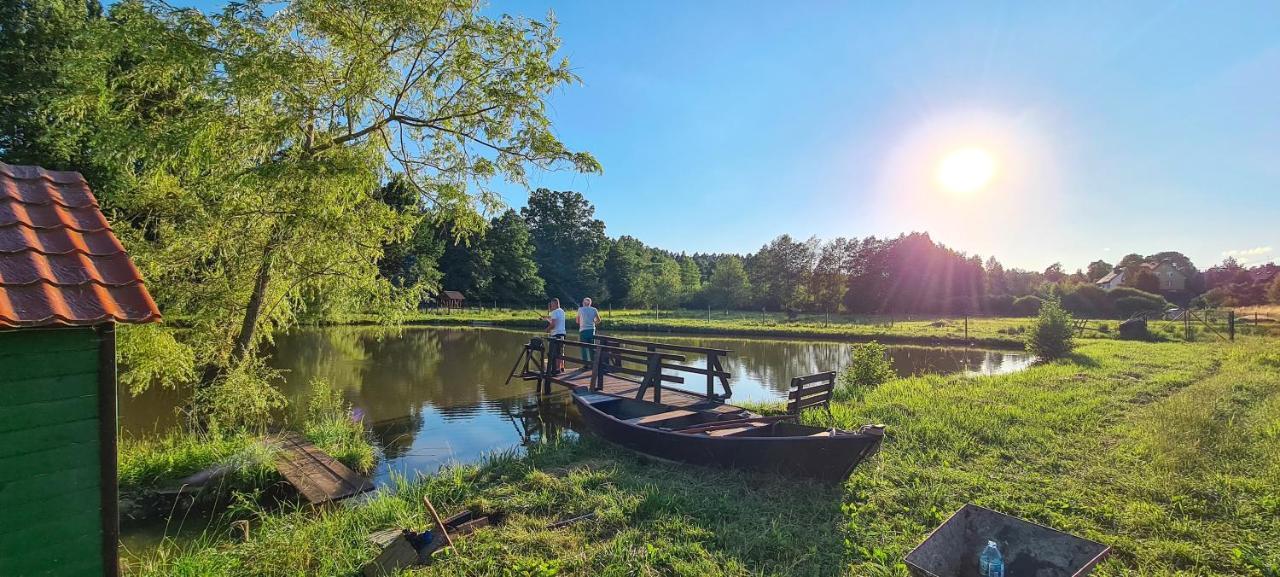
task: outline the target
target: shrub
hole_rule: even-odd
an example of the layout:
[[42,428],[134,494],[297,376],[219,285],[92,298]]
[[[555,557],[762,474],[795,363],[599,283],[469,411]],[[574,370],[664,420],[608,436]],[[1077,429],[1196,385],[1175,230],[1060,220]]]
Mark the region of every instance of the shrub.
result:
[[365,470],[372,468],[375,458],[373,447],[366,437],[362,418],[352,410],[340,391],[323,379],[317,378],[311,381],[311,393],[308,403],[307,420],[304,426],[305,436],[318,447],[354,469]]
[[1116,308],[1123,317],[1128,318],[1132,317],[1137,314],[1147,312],[1154,312],[1164,310],[1162,305],[1140,297],[1124,297],[1116,301]]
[[892,361],[888,356],[885,347],[877,342],[871,342],[852,345],[850,363],[839,377],[838,398],[842,400],[861,399],[864,394],[896,376]]
[[1040,309],[1044,301],[1041,298],[1031,295],[1019,297],[1012,302],[1012,311],[1014,315],[1028,317],[1035,316]]
[[1063,295],[1062,305],[1068,312],[1078,316],[1100,318],[1114,316],[1115,312],[1113,301],[1106,292],[1093,285],[1080,285]]
[[984,298],[983,308],[987,313],[998,316],[1007,316],[1013,313],[1014,297],[1007,294],[1000,295],[989,295]]
[[1026,344],[1027,350],[1043,360],[1052,360],[1061,358],[1070,353],[1074,346],[1072,338],[1072,317],[1062,306],[1058,299],[1050,299],[1043,302],[1032,330],[1028,336]]

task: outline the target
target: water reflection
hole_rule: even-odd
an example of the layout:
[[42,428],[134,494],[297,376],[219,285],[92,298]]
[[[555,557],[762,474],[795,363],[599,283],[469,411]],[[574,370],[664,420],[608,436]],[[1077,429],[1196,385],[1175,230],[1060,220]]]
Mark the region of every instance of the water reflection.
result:
[[[384,484],[394,473],[432,472],[451,462],[474,462],[491,451],[508,449],[561,432],[570,421],[571,410],[562,394],[539,402],[530,383],[518,380],[505,383],[513,361],[531,333],[489,328],[403,328],[331,327],[299,330],[277,338],[271,364],[285,372],[284,392],[291,402],[284,418],[295,422],[304,413],[312,379],[320,378],[341,391],[354,408],[361,410],[383,452],[374,480]],[[660,335],[631,335],[673,343],[733,350],[726,368],[732,373],[733,401],[782,399],[792,377],[843,367],[850,359],[848,343]],[[898,374],[949,373],[991,374],[1018,370],[1031,362],[1024,353],[955,348],[889,347]],[[131,434],[144,434],[174,426],[179,421],[173,408],[185,401],[183,392],[156,390],[136,398],[121,395],[121,422]],[[689,361],[701,365],[705,360],[689,354]],[[699,383],[686,383],[684,387],[699,391]]]

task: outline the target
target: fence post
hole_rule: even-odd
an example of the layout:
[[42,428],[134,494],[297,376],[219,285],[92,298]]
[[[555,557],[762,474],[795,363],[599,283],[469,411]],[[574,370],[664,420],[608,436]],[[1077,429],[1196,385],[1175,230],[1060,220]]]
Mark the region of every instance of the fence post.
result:
[[969,320],[967,315],[965,315],[964,320],[964,338],[967,342],[969,339]]
[[1235,334],[1236,330],[1236,318],[1234,310],[1230,310],[1232,311],[1228,311],[1228,328],[1229,340],[1234,341]]

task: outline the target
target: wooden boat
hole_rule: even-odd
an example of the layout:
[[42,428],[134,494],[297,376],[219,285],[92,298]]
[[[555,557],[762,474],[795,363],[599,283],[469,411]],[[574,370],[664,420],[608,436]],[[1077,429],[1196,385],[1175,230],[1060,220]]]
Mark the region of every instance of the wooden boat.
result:
[[592,432],[614,443],[660,459],[686,463],[770,472],[829,481],[840,481],[848,477],[857,465],[877,451],[884,435],[883,427],[867,425],[854,432],[793,423],[794,416],[763,417],[742,409],[725,413],[727,406],[713,401],[681,407],[590,391],[586,386],[573,389],[572,395],[586,425]]

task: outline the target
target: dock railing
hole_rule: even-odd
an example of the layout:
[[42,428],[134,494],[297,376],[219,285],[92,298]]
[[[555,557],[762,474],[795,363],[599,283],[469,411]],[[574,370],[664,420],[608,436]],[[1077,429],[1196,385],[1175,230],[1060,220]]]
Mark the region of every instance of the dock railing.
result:
[[[605,374],[627,375],[640,378],[637,398],[643,398],[650,387],[654,389],[653,398],[659,403],[664,383],[684,384],[685,380],[683,373],[705,377],[706,395],[680,389],[685,392],[717,401],[730,397],[732,392],[728,381],[730,374],[723,369],[722,359],[731,354],[729,350],[665,344],[606,336],[599,336],[593,344],[567,339],[548,339],[546,371],[553,376],[557,374],[557,368],[563,364],[578,365],[591,371],[591,390],[602,390]],[[705,355],[705,367],[687,366],[688,358],[682,353],[695,353]],[[566,348],[588,353],[578,355],[566,354]],[[717,382],[724,388],[723,396],[716,392]]]

